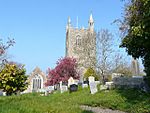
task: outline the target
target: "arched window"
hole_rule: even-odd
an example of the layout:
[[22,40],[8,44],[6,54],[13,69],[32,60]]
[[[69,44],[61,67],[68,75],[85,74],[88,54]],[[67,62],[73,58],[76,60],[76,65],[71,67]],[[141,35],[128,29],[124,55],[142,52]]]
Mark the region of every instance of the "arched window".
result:
[[42,88],[42,85],[43,81],[41,76],[37,74],[37,75],[34,76],[32,80],[32,89],[33,91],[37,91],[37,90]]
[[77,46],[81,46],[82,42],[81,37],[82,36],[78,35],[76,37],[76,44]]

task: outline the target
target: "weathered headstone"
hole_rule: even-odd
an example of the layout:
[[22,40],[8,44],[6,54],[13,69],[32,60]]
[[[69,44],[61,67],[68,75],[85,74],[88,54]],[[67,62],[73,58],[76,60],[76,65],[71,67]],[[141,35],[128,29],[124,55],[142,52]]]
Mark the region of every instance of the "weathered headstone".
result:
[[62,81],[60,81],[60,89],[61,93],[68,91],[68,87],[64,85],[62,85]]
[[105,85],[100,85],[100,90],[106,90],[107,88],[107,86]]
[[60,89],[61,93],[68,91],[68,87],[66,86],[61,86]]
[[78,85],[74,84],[70,85],[70,89],[69,87],[70,92],[74,92],[78,90]]
[[82,88],[84,88],[88,87],[88,84],[82,84]]
[[95,82],[95,78],[92,76],[90,76],[88,77],[89,81],[90,90],[91,94],[95,94],[98,90],[97,87],[97,83]]
[[44,92],[48,90],[43,88],[41,89],[39,89],[38,92]]
[[92,76],[90,76],[88,77],[89,83],[91,82],[95,82],[95,78]]
[[4,91],[0,90],[0,96],[3,96],[3,92]]
[[68,80],[68,87],[70,87],[70,85],[74,84],[74,80],[73,77],[70,77]]
[[95,82],[91,82],[89,83],[90,87],[90,90],[91,94],[95,94],[98,90],[97,88],[97,84]]
[[48,94],[48,91],[45,91],[45,96],[48,96],[49,92]]
[[107,89],[112,89],[113,87],[113,82],[106,82],[105,84],[107,87]]
[[61,90],[62,85],[62,81],[59,82],[60,88]]
[[53,91],[54,90],[54,86],[49,86],[46,88],[50,91]]
[[3,92],[3,96],[6,96],[6,92]]

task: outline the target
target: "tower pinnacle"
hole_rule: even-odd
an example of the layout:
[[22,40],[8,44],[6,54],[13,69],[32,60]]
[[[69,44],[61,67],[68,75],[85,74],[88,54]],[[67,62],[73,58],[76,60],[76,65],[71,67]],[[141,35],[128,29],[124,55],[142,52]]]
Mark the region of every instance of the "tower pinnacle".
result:
[[69,16],[68,19],[68,25],[71,25],[71,20]]
[[92,14],[92,12],[89,19],[89,23],[88,21],[89,25],[89,28],[92,33],[94,30],[94,20]]
[[66,28],[66,33],[68,30],[71,26],[71,20],[69,16],[68,19],[68,20]]
[[89,22],[92,23],[94,23],[93,17],[91,12]]

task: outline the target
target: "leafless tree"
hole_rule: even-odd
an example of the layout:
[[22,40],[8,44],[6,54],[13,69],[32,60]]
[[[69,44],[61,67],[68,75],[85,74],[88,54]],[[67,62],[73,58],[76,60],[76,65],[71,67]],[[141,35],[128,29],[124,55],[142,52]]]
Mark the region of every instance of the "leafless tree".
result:
[[6,52],[9,47],[14,45],[15,42],[14,39],[12,39],[8,38],[8,42],[7,40],[6,44],[4,43],[2,39],[0,39],[0,64],[2,67],[3,63],[7,62],[7,52]]
[[112,62],[113,45],[113,37],[112,33],[110,33],[108,29],[103,29],[99,31],[96,38],[96,44],[97,48],[96,46],[97,56],[97,63],[96,67],[98,72],[99,73],[101,78],[103,81],[104,82],[105,77],[109,72],[111,70]]
[[113,63],[114,61],[113,68],[114,69],[112,69],[114,73],[120,73],[124,75],[128,76],[132,75],[132,72],[130,68],[131,68],[131,66],[129,62],[127,60],[130,58],[126,58],[128,57],[122,54],[120,53],[122,52],[115,52],[114,60]]

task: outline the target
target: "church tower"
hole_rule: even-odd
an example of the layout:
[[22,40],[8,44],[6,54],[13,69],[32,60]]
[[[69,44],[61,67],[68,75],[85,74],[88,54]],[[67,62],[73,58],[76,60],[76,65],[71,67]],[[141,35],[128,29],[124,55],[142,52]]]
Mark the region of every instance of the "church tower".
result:
[[131,67],[132,75],[134,75],[138,76],[140,74],[139,63],[137,59],[132,58],[132,62]]
[[71,57],[72,57],[76,58],[78,62],[78,66],[79,70],[82,70],[82,73],[81,73],[83,76],[83,70],[85,71],[86,69],[91,67],[94,68],[95,68],[96,62],[96,32],[94,30],[94,20],[92,14],[91,14],[88,21],[88,28],[83,28],[73,27],[71,21],[70,17],[69,16],[66,28],[66,56]]

